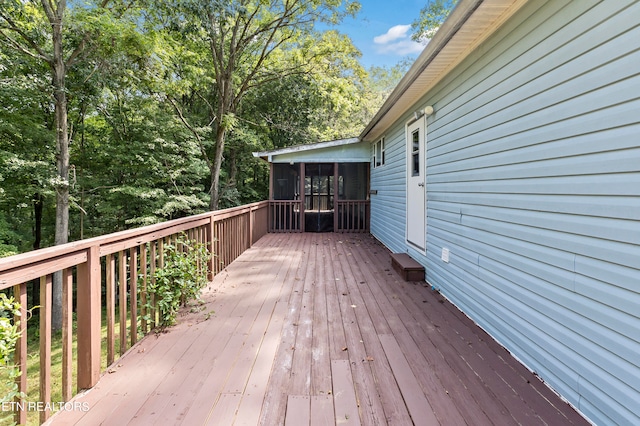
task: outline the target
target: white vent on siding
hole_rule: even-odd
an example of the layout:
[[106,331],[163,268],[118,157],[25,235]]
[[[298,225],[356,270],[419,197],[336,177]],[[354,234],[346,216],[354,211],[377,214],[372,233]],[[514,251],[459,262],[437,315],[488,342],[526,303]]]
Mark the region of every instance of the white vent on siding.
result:
[[450,252],[448,248],[442,248],[442,252],[441,257],[442,261],[449,263],[449,258]]

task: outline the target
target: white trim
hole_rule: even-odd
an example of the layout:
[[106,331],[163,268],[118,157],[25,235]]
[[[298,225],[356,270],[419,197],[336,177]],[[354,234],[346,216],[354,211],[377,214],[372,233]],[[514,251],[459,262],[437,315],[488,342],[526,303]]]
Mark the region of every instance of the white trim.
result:
[[347,138],[349,139],[344,139],[329,141],[325,141],[317,143],[301,145],[292,146],[275,150],[259,152],[253,152],[253,156],[257,158],[263,158],[271,160],[273,156],[291,153],[308,151],[318,149],[327,148],[358,143],[362,140],[358,138]]
[[[386,145],[385,136],[382,137],[372,144],[373,154],[372,163],[374,168],[376,168],[384,166],[386,161],[385,154]],[[378,158],[380,159],[380,163],[378,165]]]
[[[405,123],[405,147],[406,151],[405,166],[405,189],[406,193],[405,200],[405,242],[408,248],[414,250],[422,255],[426,255],[427,245],[427,190],[426,181],[427,175],[426,171],[427,147],[427,123],[426,116],[423,115],[417,119],[412,118]],[[422,130],[423,146],[420,154],[422,163],[421,170],[423,180],[424,202],[422,213],[424,216],[424,230],[422,240],[423,248],[409,240],[409,179],[412,172],[412,168],[410,164],[411,153],[409,148],[410,140],[409,127],[417,123],[420,127],[418,128]]]
[[511,16],[525,4],[528,0],[460,0],[457,5],[396,87],[360,135],[360,139],[369,142],[375,140],[391,126],[427,92],[445,77],[455,66],[459,64]]

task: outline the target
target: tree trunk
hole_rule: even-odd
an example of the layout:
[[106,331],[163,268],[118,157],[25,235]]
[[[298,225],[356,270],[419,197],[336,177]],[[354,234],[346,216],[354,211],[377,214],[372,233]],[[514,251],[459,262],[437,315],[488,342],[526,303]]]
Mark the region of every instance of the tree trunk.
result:
[[218,204],[219,193],[218,186],[219,179],[215,171],[215,166],[212,164],[210,168],[211,181],[210,186],[210,202],[209,206],[211,212],[217,210]]
[[[56,183],[56,204],[55,241],[56,245],[68,243],[69,221],[69,148],[67,118],[67,103],[65,82],[66,68],[63,55],[62,18],[64,10],[57,10],[57,19],[52,24],[52,37],[54,52],[52,64],[53,77],[52,81],[54,93],[55,109],[56,143],[56,156],[58,175],[58,179]],[[52,315],[52,330],[56,331],[62,328],[62,293],[61,272],[54,274],[52,293],[53,298]]]
[[218,209],[220,195],[219,184],[219,180],[223,157],[224,143],[225,145],[226,130],[223,124],[221,123],[217,130],[216,135],[215,155],[211,170],[211,191],[210,210],[214,211]]
[[235,150],[231,150],[229,154],[229,177],[227,187],[232,188],[237,187],[237,177],[238,171],[237,162],[237,158]]
[[42,233],[42,226],[43,204],[43,197],[41,193],[36,193],[33,200],[34,214],[34,223],[35,221],[34,230],[34,238],[33,249],[35,250],[39,249],[41,245]]

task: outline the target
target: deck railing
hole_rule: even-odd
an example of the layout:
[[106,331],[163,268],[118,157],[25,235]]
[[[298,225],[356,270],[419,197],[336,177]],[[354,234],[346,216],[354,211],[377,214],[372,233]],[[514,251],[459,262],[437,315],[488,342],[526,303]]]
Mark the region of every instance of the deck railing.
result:
[[301,206],[302,204],[300,200],[271,200],[269,203],[269,232],[273,233],[286,232],[302,232],[301,221]]
[[[100,378],[102,362],[102,308],[106,308],[107,347],[106,366],[112,364],[116,358],[116,350],[121,355],[137,341],[139,333],[145,334],[155,327],[157,309],[150,302],[151,312],[144,311],[148,306],[145,277],[147,273],[163,265],[165,243],[174,241],[177,235],[185,233],[189,239],[205,244],[214,251],[208,266],[210,278],[224,268],[268,231],[268,201],[217,211],[48,248],[0,259],[0,290],[12,289],[15,298],[21,305],[21,317],[16,319],[19,323],[20,338],[16,347],[15,364],[23,371],[17,382],[19,391],[27,393],[27,359],[39,358],[39,402],[17,401],[1,408],[10,407],[15,413],[15,421],[20,424],[27,423],[27,411],[38,411],[40,423],[47,420],[54,409],[73,397],[73,359],[77,364],[76,390],[92,388]],[[62,376],[59,380],[62,388],[62,401],[51,401],[53,379],[51,372],[52,331],[51,326],[53,274],[60,274],[62,279]],[[27,352],[27,293],[28,283],[39,279],[40,301],[38,309],[39,323],[39,355]],[[77,332],[73,334],[73,314],[75,305]],[[78,344],[74,356],[73,341]]]
[[[370,219],[370,202],[367,200],[336,200],[334,210],[326,210],[333,213],[333,228],[335,232],[368,232]],[[301,227],[304,220],[300,210],[302,203],[298,200],[271,200],[269,203],[269,232],[275,233],[282,232],[301,232],[308,229]],[[313,215],[325,210],[307,210],[308,206],[304,213]],[[309,202],[309,205],[316,205]]]
[[370,211],[369,209],[370,205],[368,200],[338,200],[336,203],[336,213],[334,225],[335,232],[369,232]]

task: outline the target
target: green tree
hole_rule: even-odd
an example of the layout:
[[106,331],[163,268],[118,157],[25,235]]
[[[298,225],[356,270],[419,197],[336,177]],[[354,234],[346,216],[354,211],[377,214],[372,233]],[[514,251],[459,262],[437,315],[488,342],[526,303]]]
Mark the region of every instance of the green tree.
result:
[[[49,211],[47,200],[55,200],[55,193],[51,184],[56,175],[53,151],[53,109],[47,95],[42,92],[48,87],[48,82],[42,76],[42,69],[37,62],[29,58],[8,54],[7,45],[0,48],[1,65],[0,72],[0,211],[5,216],[3,221],[8,228],[0,242],[11,245],[19,252],[39,248],[53,242],[48,236],[53,234],[53,223],[45,213]],[[13,241],[9,244],[7,237]]]
[[230,206],[234,194],[239,204],[264,199],[268,196],[268,169],[265,163],[253,157],[252,152],[333,139],[356,136],[370,117],[364,110],[366,91],[366,73],[359,63],[360,52],[355,48],[349,38],[335,31],[324,31],[316,43],[320,46],[334,45],[333,53],[327,55],[305,74],[294,74],[266,82],[248,93],[236,115],[238,124],[229,135],[225,148],[223,168],[221,172],[221,207]]
[[[114,85],[103,89],[102,102],[97,113],[85,118],[82,148],[77,150],[76,165],[81,172],[78,177],[78,198],[86,217],[82,224],[83,235],[98,235],[137,226],[159,222],[205,211],[208,204],[202,181],[206,178],[208,170],[200,158],[198,148],[191,136],[162,103],[140,91],[144,87],[134,86],[119,88]],[[134,87],[139,91],[130,91]]]
[[260,86],[284,77],[311,73],[318,64],[335,54],[336,45],[319,42],[325,40],[315,29],[315,25],[320,22],[334,24],[347,15],[354,15],[359,7],[359,3],[339,0],[310,1],[304,0],[275,0],[269,1],[247,0],[231,2],[221,1],[190,0],[177,2],[167,1],[162,3],[159,12],[170,19],[164,19],[169,29],[180,34],[187,44],[196,47],[191,51],[207,55],[206,61],[201,60],[197,70],[190,70],[190,74],[201,74],[204,83],[211,83],[207,91],[190,90],[200,99],[186,97],[189,102],[196,102],[207,107],[207,114],[200,117],[202,121],[198,122],[187,114],[184,105],[175,92],[166,94],[187,128],[191,130],[199,143],[201,153],[210,170],[210,209],[217,210],[220,199],[220,178],[227,136],[238,124],[238,114],[245,96]]
[[423,42],[429,40],[433,37],[440,26],[442,24],[458,2],[458,0],[428,0],[427,4],[420,10],[419,16],[412,24],[413,33],[412,38],[414,41]]
[[[68,102],[69,90],[67,79],[70,71],[94,52],[106,45],[103,37],[113,35],[114,17],[119,17],[130,8],[131,3],[121,3],[111,6],[110,0],[102,0],[98,2],[72,2],[73,7],[68,9],[66,0],[44,0],[38,1],[0,0],[0,40],[7,46],[23,56],[30,58],[43,67],[47,68],[50,84],[45,92],[50,94],[54,118],[53,125],[55,140],[54,156],[57,172],[51,181],[56,194],[55,227],[54,244],[65,244],[69,239],[70,172],[70,130],[68,112]],[[52,325],[55,330],[61,327],[61,295],[60,274],[55,274],[53,290],[53,308]]]

